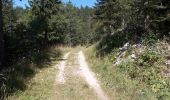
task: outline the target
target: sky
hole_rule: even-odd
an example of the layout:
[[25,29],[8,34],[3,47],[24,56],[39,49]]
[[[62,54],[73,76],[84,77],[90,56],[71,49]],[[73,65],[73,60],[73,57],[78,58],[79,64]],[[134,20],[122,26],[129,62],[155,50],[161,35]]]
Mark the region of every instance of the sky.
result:
[[[95,5],[96,1],[96,0],[69,0],[73,3],[73,5],[74,5],[78,7],[84,6],[83,7],[87,6],[92,7]],[[21,0],[23,1],[18,0],[14,0],[15,7],[16,6],[26,7],[24,6],[27,5],[28,5],[28,4],[27,0]],[[62,0],[62,2],[66,3],[66,2],[70,1],[68,0]]]

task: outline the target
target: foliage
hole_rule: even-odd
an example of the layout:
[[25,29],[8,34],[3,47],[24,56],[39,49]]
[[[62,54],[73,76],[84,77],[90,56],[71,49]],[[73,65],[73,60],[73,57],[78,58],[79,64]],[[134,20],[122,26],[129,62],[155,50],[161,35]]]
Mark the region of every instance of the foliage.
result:
[[[97,52],[96,51],[96,45],[93,45],[86,49],[86,56],[88,57],[87,61],[88,59],[89,64],[94,72],[99,74],[97,76],[100,80],[102,88],[105,90],[110,98],[113,98],[117,100],[124,100],[125,98],[129,100],[153,100],[157,99],[156,96],[158,94],[156,94],[152,92],[151,91],[146,84],[142,83],[137,79],[133,79],[129,77],[129,73],[128,75],[127,72],[132,73],[131,70],[136,68],[132,66],[134,64],[131,62],[125,62],[120,66],[123,66],[123,68],[121,68],[117,66],[113,66],[113,62],[111,61],[110,60],[110,56],[111,54],[108,55],[103,57],[104,56],[96,56]],[[134,69],[133,71],[135,71]],[[132,69],[129,69],[130,68]]]
[[[170,29],[168,27],[170,23],[169,20],[169,4],[170,2],[167,0],[98,0],[98,2],[96,5],[94,18],[97,22],[98,23],[102,23],[97,26],[96,34],[97,33],[108,35],[100,38],[105,38],[103,39],[108,41],[107,42],[103,41],[100,41],[102,45],[103,44],[102,48],[107,46],[113,49],[114,49],[114,45],[108,45],[107,43],[110,43],[116,40],[109,40],[110,37],[116,37],[118,36],[114,34],[125,34],[127,35],[122,35],[122,38],[124,38],[128,40],[128,42],[135,43],[141,43],[144,41],[150,44],[154,44],[158,39],[162,39],[165,37],[169,36]],[[97,29],[100,28],[100,30]],[[120,41],[122,41],[121,38]],[[104,52],[107,53],[107,52],[108,51]]]
[[92,43],[94,38],[96,37],[93,31],[92,32],[91,23],[92,9],[88,7],[84,7],[79,8],[75,7],[70,3],[66,4],[62,4],[58,1],[52,0],[40,1],[42,0],[31,0],[30,2],[30,6],[25,9],[18,7],[13,7],[13,3],[9,0],[11,2],[7,2],[4,4],[3,11],[3,16],[5,39],[6,62],[10,62],[7,64],[11,64],[21,58],[31,56],[32,54],[40,51],[49,45],[59,44],[78,45],[83,45]]
[[[151,44],[152,47],[158,39],[168,38],[170,33],[170,13],[169,15],[170,8],[170,4],[169,0],[97,0],[96,8],[82,7],[79,8],[74,6],[71,2],[64,4],[59,0],[29,0],[30,6],[24,9],[19,7],[14,7],[13,0],[0,0],[0,67],[2,64],[2,62],[6,61],[5,67],[10,67],[10,69],[18,70],[23,72],[22,76],[27,76],[27,74],[32,74],[32,71],[22,66],[22,62],[20,65],[16,65],[20,60],[27,59],[24,63],[33,62],[37,62],[37,65],[44,61],[38,59],[40,58],[44,59],[47,55],[41,52],[52,45],[61,44],[73,46],[80,45],[87,45],[92,44],[98,41],[97,50],[96,54],[100,57],[102,55],[113,53],[115,54],[114,50],[118,50],[119,47],[123,46],[126,42],[130,42],[131,44],[140,43]],[[162,67],[160,67],[162,57],[153,50],[151,51],[147,51],[139,56],[135,62],[128,61],[123,63],[119,67],[121,72],[125,72],[132,79],[140,83],[145,83],[149,88],[153,92],[158,94],[156,98],[164,99],[165,95],[169,96],[169,83],[167,79],[162,77],[161,73]],[[20,78],[12,76],[10,80],[10,83],[9,87],[13,89],[14,86],[17,85],[16,83],[20,82]],[[107,65],[101,64],[103,72],[108,71]],[[0,74],[0,81],[4,79]],[[115,56],[111,58],[115,61]]]
[[134,62],[130,61],[123,62],[121,65],[117,66],[121,72],[126,72],[132,80],[136,80],[139,81],[140,84],[146,84],[147,86],[152,92],[157,94],[156,97],[163,100],[169,98],[170,93],[169,90],[169,83],[168,79],[164,78],[164,76],[162,74],[163,67],[162,69],[161,65],[162,67],[162,63],[163,57],[162,59],[161,55],[160,55],[153,51],[147,50],[149,51],[146,51],[137,58]]
[[[12,66],[5,69],[0,72],[0,98],[6,98],[11,96],[16,95],[16,93],[24,91],[28,88],[29,88],[29,85],[31,85],[32,79],[37,73],[39,74],[41,70],[46,69],[50,69],[48,68],[52,66],[52,64],[56,64],[57,59],[61,58],[61,54],[62,52],[58,48],[52,47],[50,49],[41,51],[37,53],[32,54],[31,57],[32,58],[28,58],[22,57],[24,58],[20,59],[20,62],[18,62],[12,65]],[[52,84],[53,87],[53,83],[50,84],[50,85]]]
[[[18,90],[24,91],[27,88],[25,82],[30,79],[26,78],[31,78],[36,72],[36,68],[32,68],[32,66],[40,67],[41,68],[44,63],[50,62],[49,57],[53,56],[58,57],[54,54],[60,52],[56,50],[53,55],[48,56],[46,49],[50,48],[51,46],[60,44],[67,45],[83,45],[92,43],[95,36],[92,31],[91,24],[92,8],[87,7],[83,7],[79,8],[75,7],[70,3],[66,4],[61,3],[59,0],[30,0],[29,7],[25,8],[18,7],[14,7],[13,0],[6,0],[9,2],[3,2],[3,27],[4,37],[1,37],[1,31],[0,34],[0,43],[4,38],[5,42],[5,56],[6,57],[2,59],[6,62],[3,67],[4,67],[5,72],[1,71],[7,80],[3,80],[3,76],[2,78],[3,82],[7,82],[5,84],[7,89],[5,92],[5,94],[16,92]],[[0,88],[1,86],[0,93],[4,96],[2,84],[0,82]],[[0,80],[1,82],[1,75]]]

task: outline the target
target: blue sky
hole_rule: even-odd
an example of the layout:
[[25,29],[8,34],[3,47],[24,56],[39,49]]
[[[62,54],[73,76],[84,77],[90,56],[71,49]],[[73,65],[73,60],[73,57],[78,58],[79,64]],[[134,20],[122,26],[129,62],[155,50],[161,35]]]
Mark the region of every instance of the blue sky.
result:
[[[93,7],[95,4],[96,0],[70,0],[72,2],[73,4],[74,5],[78,7],[80,7],[82,4],[82,6],[86,6]],[[14,0],[15,7],[16,6],[20,6],[25,7],[25,5],[29,5],[28,4],[27,0],[21,0],[23,1],[18,0]],[[69,1],[69,0],[61,0],[63,1],[61,2],[65,2],[65,3]]]

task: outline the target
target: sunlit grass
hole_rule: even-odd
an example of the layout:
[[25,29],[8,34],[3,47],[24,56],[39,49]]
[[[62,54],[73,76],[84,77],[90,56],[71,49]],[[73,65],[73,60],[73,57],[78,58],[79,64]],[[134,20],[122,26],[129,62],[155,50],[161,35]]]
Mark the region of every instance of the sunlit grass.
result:
[[9,80],[6,82],[8,83],[7,85],[9,89],[12,92],[6,92],[6,93],[8,96],[4,99],[9,100],[51,100],[50,98],[54,95],[55,91],[55,81],[56,71],[55,66],[61,58],[61,55],[68,50],[70,49],[67,46],[66,48],[62,47],[53,46],[39,54],[36,54],[32,56],[34,61],[30,62],[29,61],[19,62],[17,64],[13,65],[15,69],[13,72],[9,72],[12,74],[9,76]]
[[52,100],[49,98],[53,96],[51,95],[54,95],[54,91],[55,87],[54,89],[55,75],[55,68],[53,67],[49,67],[38,71],[38,73],[26,84],[28,85],[26,90],[24,91],[17,91],[14,95],[7,98],[7,100]]
[[100,81],[103,88],[106,92],[110,98],[112,100],[154,100],[156,99],[154,95],[148,90],[146,85],[139,83],[139,81],[131,80],[128,76],[128,75],[123,72],[121,72],[115,65],[114,67],[109,57],[109,55],[100,57],[101,56],[96,56],[96,52],[95,45],[92,46],[85,50],[85,53],[87,57],[87,60],[93,71],[96,73],[99,80]]

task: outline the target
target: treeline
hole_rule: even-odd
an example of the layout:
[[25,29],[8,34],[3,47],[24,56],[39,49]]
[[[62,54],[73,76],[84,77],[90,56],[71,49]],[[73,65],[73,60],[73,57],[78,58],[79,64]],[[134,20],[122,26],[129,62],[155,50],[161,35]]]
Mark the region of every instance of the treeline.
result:
[[29,2],[29,6],[24,9],[19,7],[14,7],[13,0],[1,0],[0,8],[1,12],[0,21],[0,62],[6,62],[10,63],[15,62],[16,58],[21,58],[25,56],[31,56],[31,53],[35,52],[39,52],[39,50],[43,49],[50,45],[57,44],[66,44],[71,46],[92,44],[93,43],[100,40],[99,49],[104,50],[108,52],[112,50],[113,47],[117,47],[124,44],[126,42],[136,43],[147,42],[151,44],[158,39],[168,39],[170,31],[170,2],[167,0],[103,0],[98,0],[94,8],[84,7],[76,8],[71,2],[64,4],[59,0],[32,0]]
[[169,40],[170,30],[170,1],[168,0],[98,0],[98,3],[96,4],[94,18],[95,19],[97,23],[99,23],[98,29],[102,29],[97,31],[101,34],[104,34],[103,40],[101,43],[100,48],[104,50],[110,50],[114,47],[124,44],[126,43],[124,42],[138,43],[142,43],[147,41],[147,42],[151,44],[157,40],[158,39],[165,39]]
[[96,38],[95,34],[94,36],[94,31],[91,25],[92,21],[93,9],[88,7],[82,7],[80,8],[74,7],[72,3],[70,2],[66,4],[63,3],[59,0],[30,0],[29,2],[29,6],[24,9],[25,8],[18,7],[14,7],[14,5],[13,0],[0,0],[1,5],[0,6],[1,14],[0,14],[2,18],[0,18],[0,31],[0,64],[4,63],[8,65],[21,59],[24,57],[30,58],[31,59],[32,54],[36,52],[38,52],[46,48],[51,45],[62,44],[66,44],[71,46],[78,45],[83,45],[88,44],[93,42],[93,38]]

